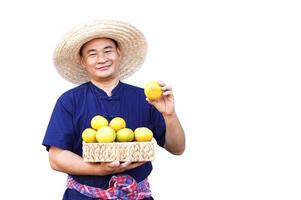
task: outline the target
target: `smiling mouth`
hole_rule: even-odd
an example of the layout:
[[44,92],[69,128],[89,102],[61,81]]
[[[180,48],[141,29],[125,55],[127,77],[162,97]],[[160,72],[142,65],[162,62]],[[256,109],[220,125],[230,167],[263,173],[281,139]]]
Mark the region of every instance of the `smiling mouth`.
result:
[[108,65],[104,66],[98,67],[95,69],[102,71],[104,71],[110,68],[111,66],[112,65]]

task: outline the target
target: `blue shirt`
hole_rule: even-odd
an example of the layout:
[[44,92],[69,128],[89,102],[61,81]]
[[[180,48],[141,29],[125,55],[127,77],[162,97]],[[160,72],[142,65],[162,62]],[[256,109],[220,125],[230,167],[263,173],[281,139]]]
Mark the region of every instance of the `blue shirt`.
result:
[[[165,123],[162,114],[153,106],[146,101],[143,89],[119,81],[118,85],[112,90],[112,96],[108,96],[104,91],[90,82],[85,83],[74,88],[66,92],[59,97],[55,106],[42,144],[47,147],[47,151],[51,145],[62,149],[71,151],[82,157],[82,140],[81,135],[84,129],[91,127],[90,122],[95,115],[101,115],[110,120],[116,117],[121,117],[125,119],[126,123],[126,127],[130,128],[134,130],[138,127],[147,127],[153,131],[154,137],[159,145],[163,148],[165,141]],[[93,176],[71,175],[77,182],[91,186],[106,189],[110,180],[112,175],[104,176]],[[132,176],[138,182],[142,181],[149,175],[152,170],[152,165],[150,161],[138,167],[122,173]]]

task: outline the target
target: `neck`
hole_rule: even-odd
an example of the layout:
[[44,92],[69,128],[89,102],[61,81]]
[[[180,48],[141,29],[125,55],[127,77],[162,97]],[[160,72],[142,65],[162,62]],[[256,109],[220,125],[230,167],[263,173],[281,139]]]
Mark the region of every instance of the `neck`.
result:
[[116,87],[119,82],[119,79],[112,79],[114,80],[110,79],[112,80],[105,80],[99,81],[91,80],[92,83],[98,87],[106,92],[108,96],[111,96],[112,94],[112,90]]

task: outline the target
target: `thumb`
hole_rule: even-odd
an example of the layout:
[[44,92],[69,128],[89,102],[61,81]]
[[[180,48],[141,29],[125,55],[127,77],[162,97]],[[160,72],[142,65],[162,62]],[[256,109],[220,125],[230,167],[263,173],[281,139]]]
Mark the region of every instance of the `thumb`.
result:
[[114,161],[108,164],[110,165],[107,166],[114,168],[118,167],[120,164],[120,162],[118,161]]

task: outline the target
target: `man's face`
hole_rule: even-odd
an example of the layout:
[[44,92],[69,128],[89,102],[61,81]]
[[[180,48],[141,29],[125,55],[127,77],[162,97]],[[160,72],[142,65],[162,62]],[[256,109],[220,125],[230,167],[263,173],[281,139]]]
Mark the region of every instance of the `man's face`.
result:
[[98,38],[90,41],[85,44],[82,49],[81,62],[83,66],[86,70],[91,80],[99,81],[117,78],[119,74],[119,66],[121,57],[119,48],[118,48],[113,40],[106,38]]

